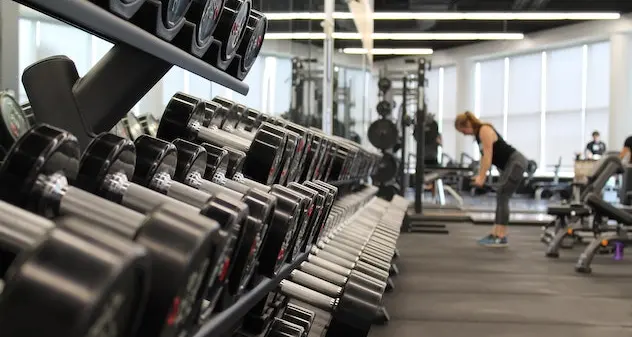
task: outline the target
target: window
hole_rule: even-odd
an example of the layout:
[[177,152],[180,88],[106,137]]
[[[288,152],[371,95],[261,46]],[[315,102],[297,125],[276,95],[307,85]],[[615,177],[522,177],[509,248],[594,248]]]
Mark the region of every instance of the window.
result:
[[240,95],[242,94],[235,93],[235,99],[240,103],[257,110],[261,110],[262,100],[263,67],[263,58],[257,58],[250,71],[247,75],[243,82],[249,85],[249,91],[246,96]]
[[179,91],[185,91],[185,70],[175,66],[169,70],[162,80],[163,89],[162,90],[163,101],[163,105],[166,106],[174,94]]
[[450,67],[441,68],[442,75],[441,77],[442,86],[439,97],[440,111],[442,112],[441,121],[441,129],[443,145],[442,148],[444,153],[449,155],[456,160],[460,158],[460,153],[456,153],[457,149],[456,143],[457,139],[457,135],[454,126],[454,122],[457,112],[456,102],[457,100],[457,73],[455,65]]
[[91,60],[90,56],[91,50],[91,35],[71,26],[54,23],[37,21],[35,24],[35,30],[36,37],[35,42],[37,50],[36,59],[40,60],[47,57],[58,55],[64,55],[70,58],[74,63],[80,76],[83,76],[89,69],[91,65]]
[[540,165],[541,117],[541,88],[542,58],[541,53],[513,57],[509,59],[507,91],[508,95],[507,110],[507,131],[505,136],[508,142],[524,154],[528,158],[535,161]]
[[585,81],[583,77],[583,55],[582,46],[556,50],[547,53],[546,81],[545,121],[546,125],[545,136],[545,155],[544,162],[539,165],[550,170],[562,156],[562,168],[567,171],[572,170],[574,153],[581,152],[583,146],[582,117],[582,86]]
[[[477,63],[475,69],[475,83],[474,98],[475,104],[474,113],[482,120],[493,125],[500,134],[504,133],[505,113],[505,106],[506,102],[505,97],[505,73],[506,63],[505,59],[496,59]],[[474,142],[472,149],[472,156],[476,159],[480,159],[480,150]]]
[[[196,74],[187,72],[188,82],[188,87],[187,89],[188,93],[199,98],[207,100],[211,100],[213,97],[211,94],[211,82],[208,80]],[[162,80],[164,84],[164,82],[166,78]],[[170,94],[173,95],[173,93]]]
[[586,116],[585,122],[584,139],[586,142],[590,139],[592,131],[599,131],[603,140],[608,140],[609,116],[610,86],[610,42],[602,42],[586,46],[586,67],[585,110]]
[[276,57],[276,71],[274,75],[275,80],[270,84],[274,86],[274,105],[271,114],[276,115],[280,115],[289,111],[291,103],[291,81],[292,63],[290,58],[286,58]]
[[37,60],[37,51],[35,43],[35,24],[30,20],[24,19],[20,19],[19,22],[19,74],[19,90],[18,94],[20,104],[29,101],[21,81],[23,70]]

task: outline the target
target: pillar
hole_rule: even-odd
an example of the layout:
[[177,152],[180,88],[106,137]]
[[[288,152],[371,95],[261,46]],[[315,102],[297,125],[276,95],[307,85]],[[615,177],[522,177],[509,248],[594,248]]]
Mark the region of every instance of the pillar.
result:
[[622,147],[624,142],[627,137],[632,135],[632,102],[632,64],[630,59],[632,56],[632,45],[629,35],[622,33],[617,33],[610,36],[610,100],[609,123],[609,135],[608,140],[609,148],[616,151]]

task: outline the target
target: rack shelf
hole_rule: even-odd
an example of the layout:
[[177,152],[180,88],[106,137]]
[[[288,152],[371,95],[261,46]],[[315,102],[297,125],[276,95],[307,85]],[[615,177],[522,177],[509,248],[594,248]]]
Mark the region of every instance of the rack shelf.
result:
[[245,316],[247,312],[267,294],[275,290],[281,281],[289,276],[292,271],[296,269],[299,265],[307,259],[309,253],[304,253],[290,264],[286,264],[281,268],[276,277],[272,278],[267,278],[260,282],[256,287],[249,291],[230,307],[214,316],[209,321],[204,323],[195,333],[190,336],[194,337],[204,337],[221,336],[225,334],[239,321]]
[[244,95],[249,91],[248,85],[238,80],[184,51],[101,8],[85,0],[14,0],[14,1],[62,21],[114,43],[124,43],[157,57],[169,63],[180,67]]

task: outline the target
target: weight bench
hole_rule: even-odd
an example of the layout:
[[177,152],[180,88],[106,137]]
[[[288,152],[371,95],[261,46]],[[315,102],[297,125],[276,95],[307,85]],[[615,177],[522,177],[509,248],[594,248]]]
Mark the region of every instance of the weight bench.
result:
[[[576,242],[583,242],[584,235],[579,234],[583,232],[592,232],[592,228],[587,228],[583,227],[583,220],[592,214],[591,209],[585,205],[578,204],[564,205],[549,206],[546,213],[556,217],[554,221],[545,229],[541,236],[541,241],[547,246],[545,255],[550,258],[559,258],[559,249],[571,249]],[[579,225],[574,229],[568,221],[570,217],[577,217],[580,219],[572,224],[578,223]]]
[[632,213],[625,209],[618,208],[604,200],[596,194],[592,193],[587,195],[586,201],[587,205],[593,208],[595,214],[603,216],[609,219],[617,221],[618,224],[616,230],[605,232],[600,235],[588,245],[580,256],[574,270],[580,273],[592,273],[591,264],[594,257],[599,250],[603,248],[618,244],[632,243],[632,239],[628,234],[629,229],[632,228]]

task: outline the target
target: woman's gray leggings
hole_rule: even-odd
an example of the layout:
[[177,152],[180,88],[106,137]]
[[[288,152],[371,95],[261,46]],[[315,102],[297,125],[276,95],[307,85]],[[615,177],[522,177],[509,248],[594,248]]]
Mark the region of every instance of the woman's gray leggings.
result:
[[496,190],[496,201],[495,224],[504,225],[508,225],[510,216],[509,203],[512,196],[516,191],[522,182],[528,161],[524,155],[518,151],[515,151],[510,157],[504,169],[501,174]]

